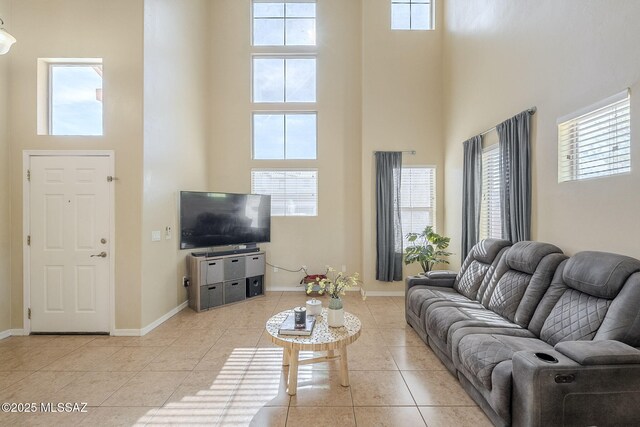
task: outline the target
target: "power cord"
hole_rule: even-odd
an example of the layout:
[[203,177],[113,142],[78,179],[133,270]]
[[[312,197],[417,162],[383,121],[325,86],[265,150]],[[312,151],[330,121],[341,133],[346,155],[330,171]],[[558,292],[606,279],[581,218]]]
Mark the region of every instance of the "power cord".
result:
[[301,267],[297,270],[288,269],[283,267],[272,264],[268,262],[266,262],[267,265],[271,267],[277,268],[282,270],[285,271],[293,273],[304,272],[305,276],[308,275],[307,269],[306,269],[303,267]]

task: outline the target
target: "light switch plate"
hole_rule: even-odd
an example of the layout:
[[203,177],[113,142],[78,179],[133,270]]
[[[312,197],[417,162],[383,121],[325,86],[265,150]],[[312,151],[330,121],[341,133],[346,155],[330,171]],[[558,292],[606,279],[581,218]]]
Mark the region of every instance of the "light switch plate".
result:
[[153,230],[151,236],[151,241],[155,242],[157,241],[161,241],[161,231],[159,230]]

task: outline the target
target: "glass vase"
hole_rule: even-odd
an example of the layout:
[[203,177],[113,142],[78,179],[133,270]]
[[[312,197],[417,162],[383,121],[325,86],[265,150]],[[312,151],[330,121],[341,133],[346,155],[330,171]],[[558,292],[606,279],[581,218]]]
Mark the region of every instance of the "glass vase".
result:
[[340,327],[344,326],[344,313],[342,300],[338,297],[331,297],[329,302],[328,309],[328,319],[327,319],[329,327]]

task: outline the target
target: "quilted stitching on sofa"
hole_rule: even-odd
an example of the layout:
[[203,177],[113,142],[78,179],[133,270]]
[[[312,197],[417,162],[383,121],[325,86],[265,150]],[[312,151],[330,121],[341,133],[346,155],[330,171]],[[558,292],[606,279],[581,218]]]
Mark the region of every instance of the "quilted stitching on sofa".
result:
[[572,289],[568,289],[557,302],[545,322],[541,331],[541,339],[552,345],[562,341],[573,340],[590,340],[594,337],[604,318],[611,303],[610,300],[594,297]]
[[457,291],[471,299],[475,299],[479,288],[489,267],[489,266],[474,260],[466,270],[458,282],[455,287]]
[[514,316],[529,283],[531,279],[531,275],[516,271],[507,271],[500,279],[492,295],[488,305],[490,309],[512,321],[514,320]]
[[459,349],[459,355],[461,364],[481,382],[485,386],[487,390],[491,390],[492,386],[491,378],[493,370],[498,363],[512,358],[514,351],[503,343],[491,336],[483,335],[471,335],[466,337],[460,342]]

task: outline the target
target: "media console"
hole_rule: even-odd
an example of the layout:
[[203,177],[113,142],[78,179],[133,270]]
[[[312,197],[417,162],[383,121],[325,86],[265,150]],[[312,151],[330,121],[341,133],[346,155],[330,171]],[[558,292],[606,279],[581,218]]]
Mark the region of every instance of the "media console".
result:
[[234,253],[224,255],[219,253],[193,253],[187,256],[187,267],[189,279],[189,306],[197,312],[258,296],[264,295],[265,260],[265,252],[260,251],[240,254]]

